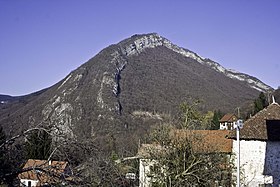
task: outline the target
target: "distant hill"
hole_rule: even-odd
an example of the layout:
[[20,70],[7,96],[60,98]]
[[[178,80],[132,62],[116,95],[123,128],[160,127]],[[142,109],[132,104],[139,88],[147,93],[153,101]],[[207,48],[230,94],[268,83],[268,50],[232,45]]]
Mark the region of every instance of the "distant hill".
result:
[[[179,106],[182,102],[197,99],[202,101],[201,110],[206,111],[219,109],[225,112],[232,112],[238,107],[245,107],[249,104],[258,96],[260,91],[266,92],[273,89],[256,78],[236,71],[228,70],[212,60],[204,58],[193,52],[179,47],[157,34],[136,35],[104,49],[94,57],[71,73],[62,80],[48,89],[26,96],[21,97],[9,104],[0,106],[0,123],[8,133],[14,134],[24,129],[38,125],[46,126],[56,132],[58,131],[66,135],[70,138],[83,139],[95,137],[104,138],[114,135],[118,142],[125,142],[129,139],[135,139],[147,131],[152,124],[169,120],[178,113]],[[117,146],[126,146],[121,143]]]
[[0,93],[0,103],[4,104],[2,103],[4,103],[12,100],[16,98],[13,97],[8,95],[1,95]]

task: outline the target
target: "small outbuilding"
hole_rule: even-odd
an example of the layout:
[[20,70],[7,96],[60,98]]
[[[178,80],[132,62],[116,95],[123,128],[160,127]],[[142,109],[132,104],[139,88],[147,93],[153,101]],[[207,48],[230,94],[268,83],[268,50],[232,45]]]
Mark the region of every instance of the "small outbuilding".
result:
[[238,121],[237,120],[237,117],[233,114],[229,114],[231,113],[227,114],[226,114],[219,120],[220,124],[220,130],[233,130],[234,128],[234,122]]
[[20,186],[32,187],[43,186],[51,186],[55,184],[63,184],[70,175],[71,171],[68,165],[68,162],[62,161],[53,161],[43,160],[29,159],[25,164],[22,170],[24,172],[21,172],[18,176],[18,177],[20,181]]
[[[280,187],[280,119],[280,106],[278,103],[274,102],[267,107],[256,114],[248,120],[244,122],[244,126],[240,131],[240,160],[241,174],[240,179],[242,184],[241,186],[253,187],[260,186],[267,186]],[[238,145],[236,139],[236,132],[232,131],[229,136],[229,138],[233,139],[233,152],[236,156],[238,153]],[[237,163],[237,160],[234,161]]]

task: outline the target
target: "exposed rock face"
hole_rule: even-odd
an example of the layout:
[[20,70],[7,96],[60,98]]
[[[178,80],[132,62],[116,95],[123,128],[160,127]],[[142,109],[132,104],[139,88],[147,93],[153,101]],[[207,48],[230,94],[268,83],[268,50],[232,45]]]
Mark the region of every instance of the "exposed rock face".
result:
[[134,43],[129,45],[125,47],[124,54],[129,55],[127,56],[138,54],[142,52],[145,48],[154,48],[158,46],[162,46],[166,47],[171,50],[186,57],[191,58],[202,64],[210,66],[212,68],[218,72],[220,72],[229,77],[232,78],[247,82],[251,87],[264,92],[268,91],[273,89],[271,87],[265,84],[256,78],[233,70],[227,69],[226,69],[219,64],[218,63],[206,58],[204,58],[193,52],[173,44],[168,40],[156,34],[152,34],[150,35],[142,36],[141,35],[139,39],[134,40]]
[[232,111],[237,107],[241,107],[247,102],[257,97],[260,91],[266,91],[272,89],[259,80],[251,76],[225,69],[219,64],[173,44],[168,40],[156,34],[148,34],[146,35],[136,35],[117,44],[109,46],[87,62],[69,74],[66,78],[55,85],[43,91],[22,97],[8,105],[0,106],[0,124],[13,133],[31,126],[42,125],[47,126],[52,129],[54,134],[58,135],[62,134],[75,139],[105,136],[112,133],[117,135],[120,140],[125,140],[134,134],[140,134],[146,131],[152,123],[163,121],[166,116],[177,114],[179,104],[191,98],[198,98],[203,100],[202,110],[209,110],[220,109],[224,111]]

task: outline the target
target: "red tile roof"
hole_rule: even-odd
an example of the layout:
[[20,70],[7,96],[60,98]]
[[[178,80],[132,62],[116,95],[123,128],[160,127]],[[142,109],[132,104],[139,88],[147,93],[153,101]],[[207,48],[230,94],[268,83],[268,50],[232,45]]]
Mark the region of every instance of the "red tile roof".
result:
[[[171,140],[178,141],[190,141],[191,143],[192,148],[195,153],[231,153],[232,151],[232,140],[227,138],[229,134],[229,130],[181,130],[177,129],[175,130],[171,130],[170,135]],[[162,154],[166,153],[167,149],[165,146],[165,148],[157,144],[142,144],[138,152],[138,156],[145,158],[149,157],[154,154]]]
[[232,140],[228,139],[227,136],[228,136],[230,131],[226,130],[175,130],[173,135],[175,138],[184,139],[191,141],[192,149],[193,147],[194,152],[199,153],[231,153],[232,151]]
[[142,144],[138,151],[137,155],[142,158],[148,158],[154,155],[163,155],[165,154],[167,150],[162,146],[158,144]]
[[[268,141],[266,140],[280,141],[280,106],[278,103],[275,103],[271,104],[266,108],[260,111],[252,117],[246,121],[245,120],[243,128],[240,131],[240,139],[247,140],[255,140]],[[232,131],[229,136],[229,138],[235,139],[236,137],[236,132]]]
[[18,178],[21,179],[38,180],[39,184],[38,185],[42,184],[47,183],[51,184],[55,182],[58,182],[58,180],[64,172],[68,163],[63,161],[53,161],[41,160],[29,159],[26,163],[23,168],[23,170],[28,170],[24,172],[23,172],[18,175]]
[[223,122],[232,122],[237,121],[237,117],[233,114],[226,114],[218,121]]

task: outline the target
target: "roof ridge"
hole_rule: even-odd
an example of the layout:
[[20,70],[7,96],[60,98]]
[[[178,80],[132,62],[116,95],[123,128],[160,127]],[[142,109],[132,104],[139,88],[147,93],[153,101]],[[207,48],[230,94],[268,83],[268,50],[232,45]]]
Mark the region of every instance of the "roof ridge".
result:
[[272,105],[276,105],[280,107],[280,105],[276,102],[271,103],[269,106]]

